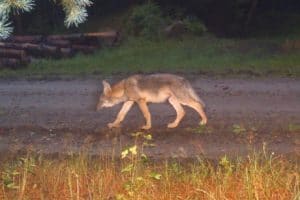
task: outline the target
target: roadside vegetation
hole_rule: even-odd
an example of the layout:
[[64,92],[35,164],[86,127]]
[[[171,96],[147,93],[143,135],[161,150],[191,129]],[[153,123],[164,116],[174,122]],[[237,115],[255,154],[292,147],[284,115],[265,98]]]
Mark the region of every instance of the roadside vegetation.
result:
[[0,72],[0,77],[16,77],[20,76],[31,77],[38,77],[66,75],[76,76],[120,73],[124,74],[158,72],[166,72],[197,73],[221,75],[232,75],[239,74],[258,75],[300,76],[300,51],[289,51],[284,49],[284,41],[280,40],[262,39],[222,39],[207,35],[202,37],[192,36],[186,36],[180,39],[169,39],[156,41],[139,38],[130,38],[122,42],[119,47],[111,48],[104,48],[92,55],[79,55],[71,59],[55,60],[37,60],[26,68],[15,70],[2,69]]
[[[143,4],[133,5],[116,13],[105,16],[99,16],[95,15],[77,31],[88,32],[103,30],[103,27],[116,27],[115,29],[120,30],[122,39],[119,45],[111,48],[105,47],[92,55],[78,55],[72,58],[59,60],[47,59],[37,59],[26,68],[15,70],[0,68],[0,77],[5,78],[15,77],[38,78],[64,76],[71,76],[123,74],[160,72],[183,73],[195,73],[219,75],[236,75],[243,74],[247,75],[264,76],[270,75],[300,77],[300,57],[299,36],[300,30],[297,25],[300,20],[300,15],[284,15],[287,22],[280,24],[273,22],[264,22],[264,26],[259,27],[260,23],[256,23],[257,30],[249,29],[247,33],[239,35],[243,30],[242,25],[233,24],[229,36],[225,37],[225,29],[222,38],[218,32],[212,32],[198,16],[192,13],[187,13],[177,7],[168,8],[152,2]],[[51,30],[55,33],[66,33],[64,29],[55,31],[61,24],[48,30],[38,22],[32,24],[34,32],[30,31],[30,25],[26,30],[30,33],[50,34]],[[273,18],[281,16],[281,14],[275,12],[270,14]],[[266,20],[272,17],[256,16]],[[94,12],[98,12],[96,5]],[[236,31],[233,27],[239,27]],[[24,17],[25,23],[28,18]]]
[[117,156],[114,150],[111,155],[103,156],[92,156],[88,154],[88,147],[84,148],[81,154],[57,155],[52,157],[33,153],[28,153],[24,156],[5,155],[0,165],[1,178],[0,187],[0,199],[77,199],[110,199],[123,200],[130,199],[134,200],[143,199],[223,199],[239,200],[266,199],[295,200],[300,198],[300,185],[299,164],[297,159],[289,159],[267,151],[264,145],[260,153],[253,151],[248,157],[232,159],[225,155],[217,160],[208,160],[199,155],[197,159],[190,160],[170,159],[155,161],[150,158],[144,153],[144,149],[150,146],[156,148],[151,135],[139,132],[133,134],[136,142],[126,148]]

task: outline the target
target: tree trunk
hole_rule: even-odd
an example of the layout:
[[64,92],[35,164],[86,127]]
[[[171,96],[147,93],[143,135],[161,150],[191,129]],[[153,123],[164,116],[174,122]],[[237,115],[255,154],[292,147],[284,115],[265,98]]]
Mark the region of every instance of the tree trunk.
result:
[[244,26],[244,32],[247,33],[248,33],[249,25],[254,15],[255,11],[257,7],[258,0],[252,0],[251,3],[250,9],[249,9],[246,20]]

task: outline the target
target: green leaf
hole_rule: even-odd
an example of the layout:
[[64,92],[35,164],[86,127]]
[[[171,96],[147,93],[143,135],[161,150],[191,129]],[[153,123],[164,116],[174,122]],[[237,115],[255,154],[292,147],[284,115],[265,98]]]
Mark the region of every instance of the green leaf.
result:
[[144,142],[143,145],[143,146],[148,147],[153,147],[157,146],[153,143]]
[[152,135],[150,134],[148,134],[143,137],[147,140],[152,140]]
[[132,133],[131,136],[136,137],[137,137],[143,134],[143,132],[135,132],[137,133]]
[[16,184],[12,182],[12,183],[7,184],[6,187],[10,189],[19,189],[19,186],[15,185]]
[[155,172],[151,172],[149,176],[150,177],[156,180],[160,180],[162,176],[161,174]]
[[146,154],[142,153],[141,156],[141,158],[143,162],[147,162],[148,160],[148,158]]
[[230,163],[230,162],[226,155],[224,156],[220,159],[219,164],[220,165],[224,167],[229,165]]
[[121,173],[128,172],[132,171],[134,165],[132,164],[127,165],[126,167],[121,170]]
[[135,145],[131,147],[130,146],[129,151],[134,155],[138,154],[137,153],[137,146]]
[[21,174],[17,171],[15,170],[11,172],[11,175],[15,176]]
[[132,190],[132,186],[133,186],[131,181],[127,181],[129,182],[125,182],[123,186],[123,188],[127,191],[128,191]]
[[129,151],[130,150],[126,149],[122,151],[121,154],[121,158],[123,159],[128,155]]

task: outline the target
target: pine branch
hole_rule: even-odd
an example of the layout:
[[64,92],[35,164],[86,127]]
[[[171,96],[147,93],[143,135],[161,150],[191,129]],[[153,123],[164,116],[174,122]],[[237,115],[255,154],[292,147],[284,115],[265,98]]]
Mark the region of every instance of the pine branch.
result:
[[2,0],[0,3],[0,15],[5,15],[7,16],[13,11],[17,13],[22,12],[30,12],[33,8],[35,4],[34,0]]
[[[10,22],[8,21],[8,17],[11,12],[15,14],[19,14],[21,12],[31,12],[35,5],[35,1],[33,0],[1,0],[0,3],[0,39],[2,39],[6,38],[12,33],[13,29]],[[88,15],[87,11],[87,7],[91,6],[93,1],[89,0],[60,0],[59,2],[62,4],[64,10],[66,14],[65,23],[66,26],[69,27],[73,25],[77,27],[80,24],[86,21]],[[56,3],[58,2],[57,0],[52,0]]]
[[7,17],[3,16],[4,17],[0,17],[0,39],[3,38],[1,39],[5,39],[9,37],[13,30],[13,28],[9,25],[11,25],[10,21],[9,23]]
[[93,5],[91,4],[93,3],[89,0],[62,0],[62,4],[65,12],[66,14],[65,25],[68,27],[75,25],[76,27],[80,24],[86,21],[88,15],[86,7]]

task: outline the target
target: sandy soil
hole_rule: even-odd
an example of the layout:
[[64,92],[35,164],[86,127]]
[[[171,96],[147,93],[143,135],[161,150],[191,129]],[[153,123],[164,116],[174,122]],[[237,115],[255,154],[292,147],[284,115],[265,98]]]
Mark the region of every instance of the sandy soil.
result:
[[[186,107],[187,114],[178,128],[169,130],[165,126],[175,118],[175,112],[169,104],[150,104],[150,110],[152,114],[153,128],[145,133],[153,134],[153,142],[157,147],[145,147],[146,153],[154,158],[177,157],[187,158],[202,155],[208,158],[215,158],[226,154],[232,156],[245,156],[252,148],[261,149],[264,142],[270,151],[280,154],[298,156],[300,151],[300,80],[289,78],[246,78],[242,79],[207,77],[188,75],[187,78],[207,105],[208,125],[204,130],[197,128],[199,120],[197,113]],[[107,123],[113,121],[119,110],[121,105],[95,112],[95,107],[102,87],[100,79],[46,80],[40,81],[0,80],[0,152],[4,153],[8,151],[24,150],[30,148],[42,153],[61,153],[77,152],[85,146],[91,154],[118,154],[121,148],[134,143],[135,138],[130,135],[140,129],[144,122],[143,116],[136,105],[128,114],[120,129],[110,130],[105,127]],[[120,80],[119,76],[107,78],[111,83]],[[139,138],[137,143],[143,143]]]

